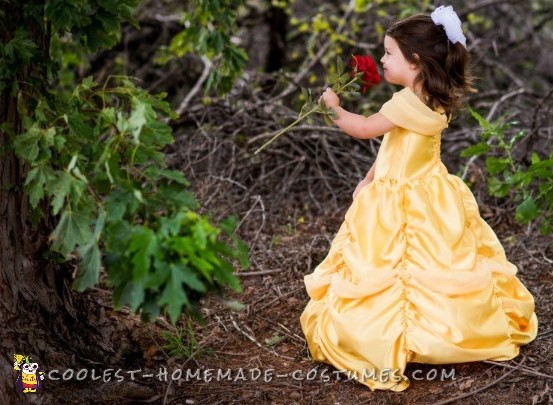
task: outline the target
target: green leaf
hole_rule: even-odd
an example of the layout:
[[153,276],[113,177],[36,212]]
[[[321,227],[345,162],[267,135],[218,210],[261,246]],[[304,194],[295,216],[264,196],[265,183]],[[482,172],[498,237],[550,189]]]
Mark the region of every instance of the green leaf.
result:
[[177,266],[182,273],[182,279],[186,285],[195,290],[201,292],[206,292],[206,288],[204,284],[200,280],[195,272],[190,267],[181,264]]
[[242,287],[239,280],[234,273],[234,268],[227,262],[223,260],[219,260],[219,266],[214,268],[214,271],[218,279],[219,280],[231,287],[234,291],[238,292],[242,292]]
[[98,282],[101,266],[101,254],[99,249],[97,243],[93,242],[79,247],[78,251],[81,258],[77,274],[72,286],[77,290],[81,292],[94,285]]
[[[95,87],[97,84],[98,83],[94,82],[93,77],[91,74],[83,79],[79,86],[79,90],[89,90]],[[112,110],[114,109],[112,108],[111,108]]]
[[178,214],[172,217],[168,217],[164,216],[159,218],[159,228],[157,232],[161,238],[167,238],[171,236],[174,236],[178,234],[181,228],[181,224],[183,217],[182,211],[178,213]]
[[306,102],[310,101],[310,95],[307,90],[306,88],[302,87],[300,89],[303,96],[303,98]]
[[329,75],[327,80],[330,87],[333,87],[339,83],[340,76],[335,72]]
[[56,134],[54,137],[54,143],[55,149],[59,152],[61,152],[64,145],[65,145],[67,141],[66,137],[59,134]]
[[130,237],[132,233],[132,225],[128,221],[122,220],[117,220],[109,221],[109,211],[107,211],[107,220],[105,236],[106,252],[111,256],[116,255],[120,256],[127,251]]
[[167,305],[168,307],[170,318],[175,324],[182,312],[183,305],[191,305],[185,291],[182,287],[184,280],[183,272],[178,269],[174,264],[171,268],[171,275],[167,284],[158,302],[159,306]]
[[340,85],[344,85],[352,78],[350,74],[346,72],[342,74],[341,74],[339,78]]
[[334,126],[334,122],[332,120],[329,116],[330,115],[324,114],[323,117],[323,119],[328,126]]
[[237,225],[237,216],[233,214],[228,216],[221,221],[219,223],[220,228],[223,229],[224,232],[229,235],[234,232],[235,229]]
[[167,203],[176,204],[178,207],[188,209],[198,209],[199,205],[193,193],[187,190],[183,190],[181,185],[179,185],[176,183],[168,184],[163,184],[159,186],[157,196],[158,198]]
[[26,132],[20,135],[16,138],[14,142],[15,150],[18,156],[28,161],[32,162],[37,158],[39,151],[39,143],[41,136],[41,130],[36,124]]
[[30,62],[38,47],[30,38],[28,30],[23,27],[18,27],[14,36],[10,41],[5,44],[4,49],[5,56],[14,62],[18,62],[22,64],[26,64]]
[[111,192],[105,199],[105,205],[107,213],[107,221],[117,221],[122,219],[126,214],[133,215],[136,211],[139,205],[138,200],[134,196],[133,191],[125,187],[119,187]]
[[62,207],[66,197],[70,194],[71,188],[74,178],[68,173],[64,171],[60,171],[59,174],[55,180],[51,182],[49,193],[53,198],[51,203],[53,215],[57,215]]
[[528,172],[534,176],[545,179],[549,179],[553,177],[553,158],[548,158],[550,159],[535,162],[528,168]]
[[506,169],[509,164],[509,159],[507,158],[502,158],[488,157],[486,160],[486,167],[488,171],[490,174],[494,174],[499,173]]
[[235,252],[234,256],[239,262],[243,269],[247,269],[251,266],[249,255],[249,249],[248,245],[241,240],[241,239],[237,237],[233,239],[235,244]]
[[[209,275],[212,270],[213,272],[213,270],[215,266],[203,257],[200,256],[196,254],[196,252],[192,253],[191,249],[188,252],[190,256],[189,257],[190,263],[194,265],[199,271],[201,271],[204,276]],[[209,280],[209,277],[205,277],[208,278]]]
[[163,169],[157,166],[150,166],[146,171],[147,176],[154,180],[158,180],[160,178],[165,178],[176,182],[187,187],[189,186],[189,183],[182,172],[175,170],[171,170]]
[[207,244],[207,240],[206,229],[204,229],[204,226],[207,225],[205,222],[200,222],[196,223],[191,226],[192,232],[193,235],[196,243],[197,248],[202,250],[206,249]]
[[159,248],[157,237],[153,230],[145,226],[139,226],[132,235],[129,247],[129,252],[132,253],[131,260],[134,267],[133,270],[133,281],[137,282],[146,278],[151,266],[151,260],[156,255]]
[[94,130],[92,127],[85,123],[84,118],[81,114],[75,113],[77,114],[71,114],[67,119],[68,124],[70,128],[73,132],[79,139],[92,141],[95,137],[94,136]]
[[143,128],[147,122],[155,118],[155,113],[153,110],[151,105],[139,97],[133,97],[132,104],[133,102],[133,108],[130,116],[127,123],[128,125],[128,129],[132,132],[134,141],[136,144],[140,144],[140,134]]
[[106,107],[101,110],[100,117],[106,124],[110,125],[114,125],[116,121],[115,109],[112,107]]
[[282,336],[275,332],[271,338],[267,338],[265,339],[265,343],[269,346],[274,346],[286,339],[286,336]]
[[461,152],[461,157],[479,156],[483,154],[488,152],[490,150],[490,146],[485,142],[481,142],[479,143],[471,146],[465,149]]
[[170,264],[165,260],[158,258],[154,262],[154,271],[149,273],[147,278],[144,282],[144,288],[152,290],[159,291],[161,286],[164,286],[167,282],[169,278],[170,274]]
[[[514,136],[510,139],[508,146],[511,150],[515,143],[526,135],[526,132],[523,130],[521,130]],[[516,124],[520,124],[517,122],[513,122],[509,124],[511,125]]]
[[336,72],[338,75],[342,75],[344,71],[344,62],[343,60],[339,55],[336,60]]
[[43,198],[46,189],[52,180],[55,179],[55,174],[51,167],[46,165],[39,165],[31,170],[28,174],[25,183],[25,187],[29,195],[29,200],[32,207],[35,208],[37,207],[39,201]]
[[94,231],[94,239],[97,243],[101,238],[101,236],[104,230],[105,222],[107,217],[107,213],[106,212],[103,208],[99,208],[99,214],[96,220]]
[[143,128],[142,135],[142,140],[144,144],[159,147],[163,147],[174,142],[174,140],[171,127],[168,125],[158,121],[151,121]]
[[119,309],[126,304],[130,304],[131,310],[135,312],[140,306],[144,302],[145,294],[144,286],[142,281],[138,282],[130,282],[127,280],[125,280],[115,288],[113,294],[114,309]]
[[531,220],[535,219],[538,215],[538,208],[533,198],[529,196],[516,208],[515,219],[520,222],[527,223]]
[[222,302],[224,306],[234,311],[241,311],[245,309],[246,307],[246,305],[239,301],[235,300],[224,300],[220,301]]
[[511,185],[508,183],[501,182],[500,180],[495,177],[491,177],[488,182],[488,190],[491,195],[498,197],[504,197],[509,194],[510,188],[511,190]]
[[50,237],[53,242],[52,249],[66,255],[72,253],[76,245],[83,245],[90,242],[93,236],[90,229],[91,219],[89,216],[82,212],[67,209],[62,212],[60,220]]
[[130,287],[129,299],[129,303],[133,312],[136,312],[140,306],[144,302],[145,296],[145,290],[143,284],[145,280],[140,280],[140,281],[129,283]]
[[491,131],[492,130],[491,125],[485,118],[476,111],[472,109],[469,108],[469,110],[472,116],[478,121],[479,125],[487,131]]

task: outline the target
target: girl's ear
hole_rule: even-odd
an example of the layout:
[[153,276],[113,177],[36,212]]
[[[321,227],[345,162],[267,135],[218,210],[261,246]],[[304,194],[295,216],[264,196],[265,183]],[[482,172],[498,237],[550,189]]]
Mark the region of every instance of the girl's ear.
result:
[[416,70],[414,69],[418,68],[419,61],[420,59],[418,54],[417,53],[413,53],[413,58],[415,62],[411,63],[410,67],[412,70]]

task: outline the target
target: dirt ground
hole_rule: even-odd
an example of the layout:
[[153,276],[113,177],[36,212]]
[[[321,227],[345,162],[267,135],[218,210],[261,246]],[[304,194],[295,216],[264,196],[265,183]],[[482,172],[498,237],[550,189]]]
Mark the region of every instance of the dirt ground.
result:
[[[238,273],[244,289],[242,294],[227,292],[227,300],[241,301],[245,307],[238,312],[217,297],[208,297],[200,303],[205,323],[189,322],[183,318],[176,329],[164,319],[145,325],[127,312],[113,312],[109,289],[102,285],[87,292],[90,305],[89,314],[115,342],[121,342],[114,355],[112,370],[105,370],[92,359],[85,363],[72,359],[64,367],[95,369],[108,374],[104,379],[77,381],[47,381],[40,403],[49,404],[319,404],[323,405],[374,404],[545,404],[553,401],[552,364],[553,314],[553,238],[540,235],[538,229],[515,224],[513,213],[504,203],[487,197],[485,178],[476,164],[469,173],[482,216],[496,232],[510,261],[519,268],[518,276],[535,298],[539,327],[537,339],[521,349],[521,354],[512,361],[438,365],[409,364],[406,373],[412,384],[403,392],[372,391],[329,365],[311,360],[298,319],[309,299],[302,280],[323,260],[351,202],[351,194],[358,180],[323,164],[333,157],[340,160],[336,168],[344,168],[353,160],[369,166],[371,149],[359,148],[371,143],[357,143],[331,136],[304,137],[300,134],[287,137],[260,158],[238,148],[231,137],[214,132],[176,135],[176,144],[167,152],[171,166],[184,172],[205,214],[210,212],[215,222],[232,213],[240,218],[237,232],[250,248],[251,268]],[[457,174],[460,142],[451,137],[444,139],[442,158],[450,172]],[[220,131],[228,123],[221,117]],[[117,380],[116,372],[125,378]]]
[[[539,333],[535,341],[522,348],[520,356],[509,362],[481,362],[433,366],[410,363],[405,374],[411,379],[411,387],[400,393],[379,391],[375,392],[337,372],[332,366],[311,360],[300,326],[299,317],[308,300],[302,277],[311,272],[326,254],[333,236],[343,219],[347,206],[326,214],[290,203],[282,206],[277,214],[268,215],[262,228],[255,214],[248,215],[240,227],[240,234],[251,246],[252,267],[240,275],[244,289],[243,294],[230,294],[227,298],[241,301],[246,307],[240,311],[234,311],[213,296],[203,301],[204,324],[191,323],[196,342],[187,334],[185,320],[178,326],[182,344],[171,346],[176,351],[171,352],[164,334],[173,328],[162,319],[150,324],[139,324],[135,318],[125,313],[111,313],[109,293],[101,288],[89,292],[92,303],[105,309],[107,317],[115,319],[129,331],[129,344],[126,364],[118,364],[122,373],[140,369],[132,382],[128,376],[122,383],[114,381],[50,382],[42,403],[70,404],[79,403],[126,404],[374,404],[543,404],[552,402],[551,380],[553,373],[551,343],[553,336],[552,304],[553,266],[548,257],[553,257],[551,238],[525,234],[526,227],[498,224],[494,226],[510,260],[520,269],[518,275],[536,298]],[[494,210],[481,206],[481,213],[493,223]]]
[[[505,230],[501,238],[512,262],[519,266],[519,277],[536,297],[540,325],[537,340],[522,348],[520,356],[509,362],[484,362],[435,366],[411,364],[406,373],[412,384],[406,391],[399,393],[377,391],[373,392],[361,384],[348,380],[345,374],[340,381],[331,366],[311,360],[301,331],[299,317],[308,299],[303,284],[303,277],[325,256],[333,230],[337,230],[344,214],[339,213],[331,217],[304,215],[304,221],[290,236],[286,228],[259,236],[268,242],[278,234],[280,243],[267,253],[262,266],[251,268],[252,275],[243,275],[244,295],[235,297],[246,304],[245,311],[234,313],[210,300],[207,325],[197,329],[201,343],[215,350],[215,356],[201,355],[183,366],[192,369],[231,369],[233,381],[190,381],[170,387],[172,403],[214,404],[218,403],[325,404],[489,404],[501,402],[508,404],[534,404],[551,402],[551,352],[552,326],[550,297],[553,266],[537,254],[548,240],[524,237],[524,229]],[[254,382],[255,373],[242,381],[237,369],[258,369],[263,373],[272,368],[276,377],[265,383],[263,374]],[[266,339],[282,335],[283,340],[272,346],[266,345]],[[323,374],[332,377],[327,381],[322,380]]]

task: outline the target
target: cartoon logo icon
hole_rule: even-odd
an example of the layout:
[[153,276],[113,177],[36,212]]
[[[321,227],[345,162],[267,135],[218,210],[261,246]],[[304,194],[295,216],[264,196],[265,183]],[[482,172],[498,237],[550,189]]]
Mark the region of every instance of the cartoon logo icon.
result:
[[23,394],[40,392],[42,389],[42,380],[44,380],[44,372],[38,370],[39,367],[37,363],[31,363],[31,357],[18,354],[14,354],[14,370],[20,371],[15,382],[16,389],[18,392]]

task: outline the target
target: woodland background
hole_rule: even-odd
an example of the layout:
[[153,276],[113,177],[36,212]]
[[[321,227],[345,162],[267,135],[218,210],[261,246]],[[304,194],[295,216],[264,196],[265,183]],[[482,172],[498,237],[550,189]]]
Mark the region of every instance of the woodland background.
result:
[[[317,118],[294,128],[256,156],[253,152],[276,132],[294,120],[305,101],[299,88],[310,88],[315,98],[326,88],[325,77],[332,72],[337,55],[347,61],[352,53],[381,57],[383,31],[398,18],[419,12],[430,12],[436,5],[429,1],[302,1],[272,0],[175,2],[162,0],[141,0],[134,11],[137,24],[124,23],[113,46],[92,52],[63,41],[51,43],[51,56],[60,61],[57,86],[72,90],[88,76],[101,85],[129,75],[134,85],[154,94],[165,92],[168,104],[179,114],[166,118],[175,140],[162,148],[170,169],[183,173],[198,204],[196,211],[217,223],[234,214],[237,219],[234,231],[249,249],[250,267],[242,270],[235,259],[242,294],[223,286],[223,297],[196,295],[204,323],[174,308],[146,324],[133,311],[142,304],[131,300],[118,311],[104,270],[97,279],[84,272],[84,292],[66,291],[81,318],[72,326],[56,328],[39,323],[43,310],[29,311],[35,330],[18,337],[44,368],[142,369],[157,373],[159,367],[191,369],[273,369],[279,374],[315,368],[332,373],[333,368],[310,360],[298,319],[308,299],[302,279],[323,259],[351,201],[351,193],[373,163],[381,138],[363,141],[351,138]],[[29,400],[35,403],[114,403],[213,404],[218,403],[417,404],[436,403],[491,404],[500,401],[511,404],[551,403],[553,317],[551,302],[553,271],[552,205],[553,201],[553,3],[549,1],[476,0],[451,2],[464,22],[478,92],[470,96],[469,106],[477,113],[461,112],[442,136],[442,159],[451,173],[461,176],[471,187],[483,217],[496,232],[522,280],[536,299],[536,312],[540,322],[538,338],[513,361],[443,365],[434,368],[457,371],[455,381],[417,380],[403,393],[373,392],[351,381],[310,381],[281,378],[271,381],[160,381],[145,378],[121,383],[46,381],[43,395]],[[396,88],[384,82],[364,96],[343,101],[346,109],[367,115],[377,110]],[[23,325],[6,316],[5,342],[13,340]],[[78,264],[76,260],[61,265],[71,280]],[[420,369],[425,376],[432,366],[409,365],[407,376]],[[185,10],[191,17],[188,26],[181,21]],[[2,353],[7,366],[13,354]],[[70,322],[47,315],[53,322]],[[22,349],[19,343],[8,347]]]

